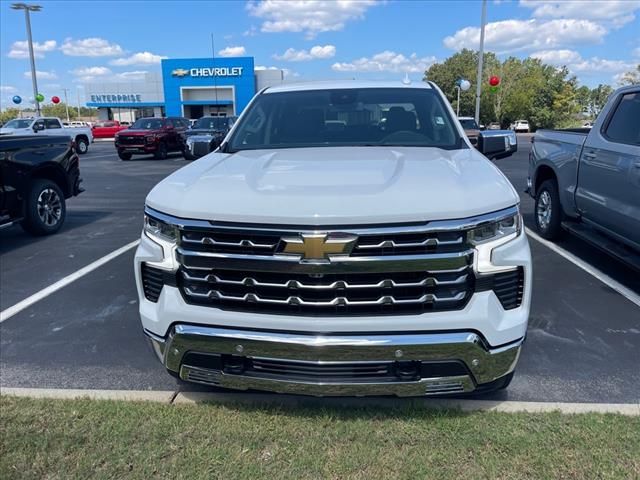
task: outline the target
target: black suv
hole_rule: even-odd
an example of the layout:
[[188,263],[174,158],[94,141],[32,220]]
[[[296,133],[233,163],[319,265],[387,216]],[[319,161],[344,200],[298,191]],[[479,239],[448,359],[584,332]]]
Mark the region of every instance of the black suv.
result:
[[213,117],[207,116],[199,119],[194,123],[190,129],[185,132],[185,142],[184,157],[188,160],[193,160],[214,151],[221,143],[235,122],[238,117]]
[[117,132],[115,136],[115,144],[120,160],[130,160],[133,154],[151,154],[157,159],[165,159],[169,152],[182,152],[184,148],[183,135],[190,123],[186,118],[178,117],[159,118],[151,117],[138,119],[129,128]]

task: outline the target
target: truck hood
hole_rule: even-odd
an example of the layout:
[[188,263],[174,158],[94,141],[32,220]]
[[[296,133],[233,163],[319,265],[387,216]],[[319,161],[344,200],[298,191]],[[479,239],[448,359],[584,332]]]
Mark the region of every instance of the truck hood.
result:
[[16,135],[28,133],[33,133],[33,131],[29,128],[20,129],[10,128],[0,128],[0,135]]
[[246,150],[232,154],[212,153],[175,172],[157,185],[147,196],[147,205],[156,210],[183,218],[237,222],[309,225],[334,225],[381,224],[463,218],[491,212],[515,205],[520,199],[511,184],[495,166],[473,148],[452,151],[433,148],[397,147],[320,147],[276,150]]

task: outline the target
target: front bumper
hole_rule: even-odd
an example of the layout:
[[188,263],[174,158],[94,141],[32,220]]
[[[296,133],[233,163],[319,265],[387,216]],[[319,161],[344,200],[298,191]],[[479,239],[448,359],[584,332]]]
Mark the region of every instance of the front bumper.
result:
[[[491,349],[481,336],[474,332],[379,334],[347,334],[325,335],[232,329],[176,324],[165,339],[146,331],[156,353],[167,369],[186,381],[233,389],[246,390],[251,389],[319,396],[354,396],[377,395],[415,396],[467,393],[479,390],[513,371],[518,359],[523,339],[519,339],[504,346]],[[397,372],[394,374],[358,374],[372,365],[383,372]],[[264,371],[264,365],[272,365],[271,369]],[[251,366],[255,364],[261,365],[262,369]]]

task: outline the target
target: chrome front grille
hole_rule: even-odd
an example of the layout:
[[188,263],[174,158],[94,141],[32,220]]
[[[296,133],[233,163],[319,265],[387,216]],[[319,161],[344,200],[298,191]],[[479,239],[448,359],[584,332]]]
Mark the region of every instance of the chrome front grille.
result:
[[310,316],[389,315],[459,310],[465,307],[475,292],[494,290],[506,308],[517,308],[522,297],[524,275],[507,273],[476,276],[473,269],[475,249],[467,239],[469,230],[518,212],[516,206],[498,212],[464,219],[378,227],[345,226],[321,227],[258,225],[175,218],[147,208],[147,214],[178,227],[179,235],[174,257],[179,266],[173,278],[185,301],[191,304],[236,311]]
[[[379,231],[374,230],[370,233],[360,231],[350,256],[386,256],[457,252],[468,248],[466,241],[466,232],[462,231],[438,232],[400,232],[389,229],[383,229]],[[218,253],[228,253],[271,256],[281,252],[283,246],[281,241],[283,237],[291,237],[292,231],[259,229],[255,230],[216,228],[207,229],[184,229],[181,233],[181,242],[184,247],[196,251]]]
[[306,274],[283,272],[250,272],[218,269],[208,270],[181,268],[179,275],[179,284],[184,297],[189,303],[212,306],[232,310],[247,310],[260,312],[313,315],[348,315],[414,313],[459,309],[465,306],[473,291],[473,276],[469,265],[457,269],[428,272],[399,272],[347,274]]

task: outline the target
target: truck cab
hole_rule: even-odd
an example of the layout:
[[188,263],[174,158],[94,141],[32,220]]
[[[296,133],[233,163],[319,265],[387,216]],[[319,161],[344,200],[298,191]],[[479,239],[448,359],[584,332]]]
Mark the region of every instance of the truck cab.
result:
[[32,117],[34,118],[14,119],[6,123],[0,130],[0,135],[57,135],[69,136],[74,142],[76,150],[79,154],[83,154],[87,152],[90,144],[93,142],[93,135],[90,128],[86,127],[65,127],[62,121],[56,117]]
[[529,169],[529,191],[536,201],[536,228],[543,237],[551,240],[556,239],[566,230],[582,238],[634,266],[640,268],[640,122],[640,84],[621,88],[611,96],[592,128],[560,130],[540,130],[533,138]]

